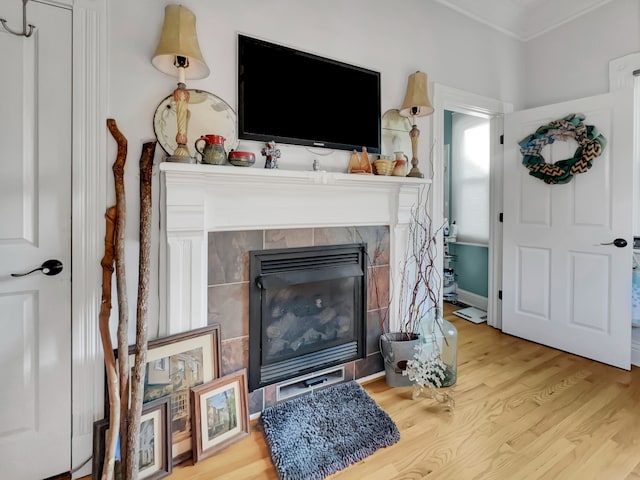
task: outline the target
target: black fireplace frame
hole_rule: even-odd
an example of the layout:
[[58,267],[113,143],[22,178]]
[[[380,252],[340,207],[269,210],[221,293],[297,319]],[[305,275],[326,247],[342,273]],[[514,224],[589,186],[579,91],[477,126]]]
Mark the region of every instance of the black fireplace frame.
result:
[[[248,386],[251,391],[273,384],[366,357],[367,315],[367,244],[359,243],[261,250],[249,252],[249,321],[250,325]],[[266,307],[263,301],[263,293],[265,289],[316,281],[330,280],[339,278],[353,278],[355,283],[353,288],[354,300],[354,341],[344,343],[270,365],[263,365],[263,344],[266,340],[262,327],[263,311]]]

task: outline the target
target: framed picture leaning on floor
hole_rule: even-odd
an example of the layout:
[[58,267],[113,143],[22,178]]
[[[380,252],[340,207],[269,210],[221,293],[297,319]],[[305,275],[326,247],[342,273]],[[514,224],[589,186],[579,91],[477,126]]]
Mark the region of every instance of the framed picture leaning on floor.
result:
[[211,456],[235,442],[249,435],[250,428],[249,424],[248,395],[246,369],[236,372],[191,389],[192,421],[193,438],[192,445],[194,463]]
[[172,443],[171,434],[170,397],[166,396],[144,404],[140,422],[140,429],[138,459],[138,480],[157,480],[168,476],[172,471],[172,460],[171,455]]
[[[190,388],[220,377],[221,360],[220,353],[220,326],[217,324],[149,341],[148,347],[143,400],[144,404],[165,396],[170,396],[170,406],[172,441],[171,457],[174,466],[192,457],[191,429]],[[135,361],[135,346],[129,346],[129,362],[132,369]]]

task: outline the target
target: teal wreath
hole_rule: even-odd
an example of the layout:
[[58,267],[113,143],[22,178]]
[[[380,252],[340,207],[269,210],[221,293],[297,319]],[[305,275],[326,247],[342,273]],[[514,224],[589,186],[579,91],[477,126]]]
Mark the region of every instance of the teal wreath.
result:
[[[530,170],[529,174],[544,181],[548,184],[561,184],[568,183],[576,174],[583,173],[590,169],[594,159],[601,155],[606,145],[606,139],[600,134],[595,126],[583,124],[585,116],[581,114],[570,114],[562,119],[553,121],[538,128],[535,133],[529,135],[518,143],[523,157],[522,163]],[[551,144],[558,140],[565,141],[569,139],[576,139],[578,146],[573,157],[553,163],[546,163],[541,153],[545,145]]]

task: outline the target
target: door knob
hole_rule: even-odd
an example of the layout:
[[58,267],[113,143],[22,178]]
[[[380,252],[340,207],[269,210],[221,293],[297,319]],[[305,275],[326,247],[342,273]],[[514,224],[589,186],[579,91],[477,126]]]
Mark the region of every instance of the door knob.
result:
[[601,243],[601,245],[613,245],[619,248],[622,248],[626,246],[627,245],[627,241],[625,239],[621,238],[617,238],[611,242],[605,243]]
[[43,275],[53,276],[59,274],[63,269],[63,265],[60,261],[55,259],[51,259],[46,261],[39,267],[27,272],[23,273],[12,273],[11,276],[14,277],[20,277],[25,276],[38,271],[42,271]]

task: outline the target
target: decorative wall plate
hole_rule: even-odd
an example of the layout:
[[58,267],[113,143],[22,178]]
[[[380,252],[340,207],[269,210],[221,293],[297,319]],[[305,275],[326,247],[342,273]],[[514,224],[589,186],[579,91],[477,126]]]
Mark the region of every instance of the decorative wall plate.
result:
[[[188,141],[187,145],[192,156],[197,158],[201,157],[195,150],[194,143],[203,135],[213,134],[223,136],[225,140],[224,144],[226,153],[237,148],[238,143],[237,130],[237,114],[225,101],[213,94],[202,90],[188,89],[190,95],[189,108],[189,118],[187,130]],[[173,95],[169,95],[159,104],[154,115],[153,124],[156,137],[160,145],[168,155],[172,154],[177,146],[176,140],[177,126],[175,103],[173,99]]]
[[398,109],[390,109],[385,112],[382,117],[381,133],[382,137],[381,153],[391,155],[399,151],[410,155],[412,151],[409,133],[412,126],[409,118],[400,116]]

